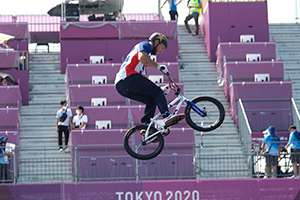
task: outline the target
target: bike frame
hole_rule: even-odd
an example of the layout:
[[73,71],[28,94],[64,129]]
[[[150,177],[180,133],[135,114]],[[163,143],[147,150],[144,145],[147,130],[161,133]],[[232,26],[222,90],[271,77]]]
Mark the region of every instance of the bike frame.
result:
[[[180,93],[180,88],[170,76],[169,74],[166,74],[169,80],[169,87],[174,91],[177,96],[173,101],[168,104],[168,108],[170,108],[174,106],[177,102],[179,102],[176,107],[172,114],[177,114],[182,104],[185,102],[192,105],[192,109],[198,114],[202,117],[205,117],[205,111],[202,110],[196,106],[193,102],[189,100],[184,96]],[[161,116],[161,113],[159,113],[150,119],[150,123],[147,128],[146,132],[144,135],[143,140],[146,141],[148,142],[146,143],[151,143],[152,141],[156,139],[155,135],[165,133],[168,131],[168,126],[166,129],[163,123],[162,125],[157,119]],[[160,129],[160,130],[157,131],[149,136],[149,131],[152,125],[156,124]],[[148,140],[149,138],[149,142]]]

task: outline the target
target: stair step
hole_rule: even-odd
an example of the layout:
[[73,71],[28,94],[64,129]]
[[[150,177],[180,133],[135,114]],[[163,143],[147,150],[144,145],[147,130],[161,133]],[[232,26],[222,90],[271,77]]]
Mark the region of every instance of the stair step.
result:
[[65,96],[65,90],[51,89],[53,90],[49,89],[47,90],[40,90],[42,91],[38,90],[33,90],[29,92],[30,97],[31,96],[40,95],[48,95],[49,93],[52,94],[56,94],[60,95]]
[[44,182],[71,182],[73,178],[72,177],[71,154],[69,153],[59,152],[58,142],[58,138],[56,130],[56,112],[60,107],[59,102],[66,98],[65,90],[66,92],[65,75],[60,74],[60,53],[30,53],[29,87],[30,90],[29,95],[30,101],[28,106],[22,107],[20,112],[21,118],[19,136],[20,151],[19,154],[19,177],[18,182],[24,183],[35,182],[39,183]]
[[66,75],[62,75],[59,73],[60,74],[56,73],[55,74],[53,73],[47,73],[41,74],[43,73],[40,73],[36,74],[29,74],[30,81],[31,80],[41,79],[56,80],[64,80],[65,76]]
[[60,70],[54,70],[56,69],[52,70],[45,70],[41,71],[31,70],[29,73],[29,75],[33,75],[46,74],[61,74]]

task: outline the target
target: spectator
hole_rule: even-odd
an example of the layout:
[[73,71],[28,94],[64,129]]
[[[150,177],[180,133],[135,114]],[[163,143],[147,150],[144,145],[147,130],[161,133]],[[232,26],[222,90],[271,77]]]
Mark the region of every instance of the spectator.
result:
[[84,112],[84,108],[81,106],[77,106],[76,111],[76,113],[77,115],[73,117],[73,129],[85,129],[86,127],[86,125],[88,121],[88,117],[82,112]]
[[4,179],[5,181],[3,182],[7,182],[8,180],[8,169],[9,165],[8,156],[10,156],[10,155],[9,151],[8,153],[5,152],[5,148],[7,140],[7,138],[3,136],[1,136],[0,139],[0,179],[2,182],[3,172],[4,170]]
[[5,42],[4,40],[2,44],[1,42],[2,47],[0,48],[5,49],[12,49],[14,48],[10,47],[7,40],[5,40]]
[[275,127],[271,126],[266,130],[268,130],[270,134],[263,140],[263,144],[261,152],[265,157],[266,159],[265,174],[265,178],[268,178],[269,176],[269,171],[271,171],[271,166],[273,170],[272,178],[276,178],[277,176],[277,170],[278,160],[280,156],[281,148],[280,144],[281,145],[279,137],[275,135]]
[[67,102],[64,100],[60,102],[62,108],[61,109],[57,111],[56,120],[57,118],[56,128],[57,126],[58,137],[59,151],[62,152],[64,151],[62,144],[62,133],[64,133],[65,137],[65,153],[69,153],[70,151],[70,149],[68,147],[69,133],[72,121],[72,111],[67,106]]
[[115,16],[115,20],[118,21],[124,21],[122,20],[126,21],[126,19],[124,15],[118,11],[114,11],[113,14]]
[[6,79],[1,77],[1,84],[4,86],[8,85],[7,84],[7,80]]
[[300,134],[297,130],[296,126],[292,125],[289,128],[290,134],[288,143],[285,147],[286,150],[290,145],[291,149],[291,159],[293,167],[293,171],[294,175],[292,177],[294,178],[299,176],[297,172],[297,164],[299,164],[300,162]]
[[[189,0],[188,5],[189,10],[189,14],[186,18],[184,22],[185,24],[185,26],[189,33],[191,33],[190,26],[189,28],[188,21],[191,20],[193,17],[195,21],[195,26],[196,30],[193,36],[195,36],[199,34],[199,23],[198,21],[199,15],[201,12],[202,7],[201,2],[200,0]],[[179,4],[181,1],[181,0],[177,3]]]
[[178,20],[177,3],[176,5],[175,0],[165,0],[161,7],[160,8],[161,10],[166,3],[168,1],[170,9],[169,13],[170,15],[170,19],[172,20],[176,20],[176,15]]

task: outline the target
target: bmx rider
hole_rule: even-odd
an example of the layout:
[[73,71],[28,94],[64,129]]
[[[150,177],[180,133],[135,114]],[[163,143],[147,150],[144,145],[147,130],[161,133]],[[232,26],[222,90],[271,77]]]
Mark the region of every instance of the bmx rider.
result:
[[[150,36],[148,41],[144,41],[139,43],[135,45],[122,64],[118,73],[116,74],[115,83],[116,90],[123,96],[146,104],[144,113],[151,118],[153,118],[155,114],[156,105],[157,106],[164,119],[165,126],[168,127],[173,125],[177,123],[181,120],[185,118],[185,116],[183,113],[174,115],[169,112],[165,95],[163,90],[153,82],[147,78],[147,72],[146,70],[147,66],[151,67],[156,68],[164,74],[168,74],[168,70],[165,65],[161,65],[150,59],[150,55],[157,55],[163,52],[168,46],[168,41],[166,37],[162,34],[156,32]],[[149,119],[148,121],[145,123],[149,123]]]

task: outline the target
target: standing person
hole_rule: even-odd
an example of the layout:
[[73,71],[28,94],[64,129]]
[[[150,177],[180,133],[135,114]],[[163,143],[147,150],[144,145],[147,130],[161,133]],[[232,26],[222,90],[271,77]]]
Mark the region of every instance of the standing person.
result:
[[77,115],[73,117],[73,129],[85,129],[86,127],[86,125],[88,121],[88,119],[87,115],[83,114],[84,110],[83,106],[77,106],[76,111],[76,113]]
[[69,132],[71,127],[72,119],[72,113],[71,109],[67,107],[67,103],[66,100],[64,100],[60,102],[61,107],[62,108],[57,111],[56,118],[57,119],[56,126],[58,134],[58,137],[59,151],[62,152],[64,151],[62,143],[62,133],[64,133],[65,137],[65,151],[66,153],[70,152],[70,149],[68,148]]
[[176,115],[170,114],[167,104],[166,98],[162,89],[150,80],[147,77],[147,73],[146,68],[147,66],[155,68],[167,75],[168,71],[167,66],[161,65],[150,59],[150,55],[157,55],[163,52],[168,46],[168,42],[167,38],[163,35],[159,33],[154,33],[150,36],[148,41],[141,42],[136,45],[127,56],[125,60],[122,64],[119,71],[116,75],[115,84],[116,90],[123,96],[146,104],[145,111],[145,118],[142,119],[142,122],[149,123],[150,118],[154,117],[156,106],[158,106],[160,112],[164,118],[165,126],[170,126],[176,124],[186,116],[183,114]]
[[[300,134],[297,130],[296,126],[292,125],[289,128],[290,134],[288,143],[285,147],[286,150],[290,145],[291,149],[291,159],[293,167],[293,171],[294,175],[292,177],[294,178],[299,176],[297,172],[297,164],[299,164],[300,162]],[[300,172],[299,173],[300,175]]]
[[271,126],[266,130],[268,130],[270,134],[263,140],[263,144],[261,152],[265,157],[266,159],[265,174],[265,178],[268,178],[269,176],[269,169],[271,172],[271,168],[273,170],[272,177],[272,178],[276,178],[277,176],[277,170],[278,160],[280,156],[281,148],[280,144],[281,145],[279,137],[275,135],[275,127]]
[[[185,24],[185,26],[189,33],[191,33],[190,26],[189,28],[188,21],[191,20],[193,17],[195,21],[195,26],[196,30],[193,36],[199,35],[199,23],[198,18],[199,20],[199,15],[201,12],[202,7],[201,2],[200,0],[189,0],[188,5],[189,10],[189,14],[186,18],[184,22]],[[181,0],[177,3],[179,4],[181,1]]]
[[7,143],[7,138],[3,136],[1,136],[0,139],[0,179],[2,183],[2,179],[3,173],[4,171],[4,182],[7,182],[8,180],[8,169],[9,165],[8,156],[10,156],[10,152],[6,153],[5,151],[6,141]]
[[170,9],[169,13],[170,15],[170,19],[172,20],[176,20],[176,15],[178,20],[177,3],[176,5],[175,0],[169,0],[165,0],[163,4],[162,4],[160,8],[161,10],[166,3],[168,1],[168,2]]

